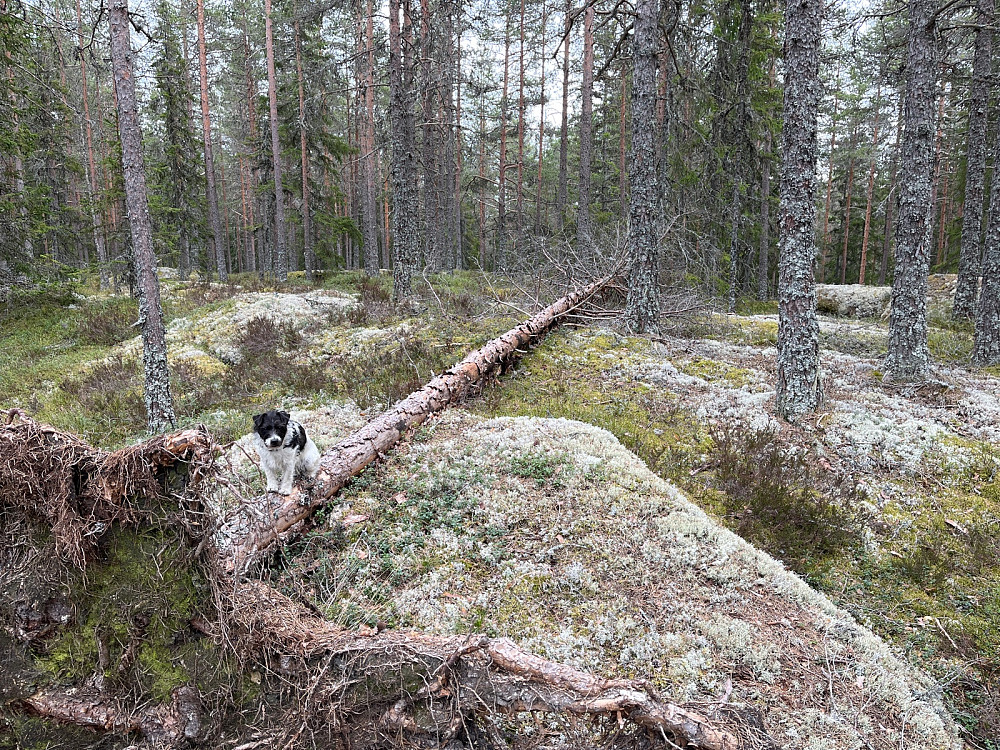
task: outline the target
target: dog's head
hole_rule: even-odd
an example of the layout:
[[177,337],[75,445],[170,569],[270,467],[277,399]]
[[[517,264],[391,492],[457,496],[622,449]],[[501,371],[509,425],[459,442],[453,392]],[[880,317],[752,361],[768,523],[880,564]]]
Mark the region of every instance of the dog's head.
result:
[[268,448],[277,448],[281,446],[285,439],[291,415],[283,411],[271,410],[265,413],[253,416],[254,430]]

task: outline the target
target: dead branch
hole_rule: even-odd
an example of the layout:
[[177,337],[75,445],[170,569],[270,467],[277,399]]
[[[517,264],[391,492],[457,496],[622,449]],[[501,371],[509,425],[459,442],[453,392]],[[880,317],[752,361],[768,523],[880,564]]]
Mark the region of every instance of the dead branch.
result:
[[517,360],[523,353],[582,303],[594,296],[609,283],[612,277],[606,276],[581,290],[563,297],[528,320],[491,341],[372,421],[325,453],[313,487],[308,494],[298,489],[288,496],[270,494],[254,507],[243,507],[221,527],[218,536],[219,563],[224,572],[242,574],[259,555],[294,534],[298,526],[355,476],[398,442],[406,431],[419,425],[430,416],[459,401],[493,374]]

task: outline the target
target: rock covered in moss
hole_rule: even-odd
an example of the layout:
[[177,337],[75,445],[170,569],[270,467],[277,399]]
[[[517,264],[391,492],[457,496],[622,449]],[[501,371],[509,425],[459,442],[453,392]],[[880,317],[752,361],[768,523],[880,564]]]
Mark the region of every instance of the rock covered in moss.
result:
[[644,676],[678,700],[716,700],[732,687],[731,701],[761,709],[771,734],[788,747],[855,747],[875,733],[901,737],[903,748],[959,748],[960,742],[934,683],[905,664],[879,639],[781,565],[714,522],[603,429],[563,419],[503,418],[484,421],[454,412],[435,422],[374,484],[355,487],[331,516],[349,520],[346,540],[321,528],[313,538],[318,558],[302,560],[318,606],[342,620],[387,619],[394,625],[445,633],[482,631],[511,638],[544,656],[605,674]]

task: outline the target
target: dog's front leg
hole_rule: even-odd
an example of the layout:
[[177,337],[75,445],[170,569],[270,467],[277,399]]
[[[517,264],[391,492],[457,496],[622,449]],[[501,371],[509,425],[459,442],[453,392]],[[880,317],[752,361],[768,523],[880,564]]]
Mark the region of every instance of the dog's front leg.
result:
[[284,495],[290,495],[292,492],[293,481],[295,473],[295,467],[294,462],[289,462],[288,465],[283,468],[278,489],[277,490],[278,493]]

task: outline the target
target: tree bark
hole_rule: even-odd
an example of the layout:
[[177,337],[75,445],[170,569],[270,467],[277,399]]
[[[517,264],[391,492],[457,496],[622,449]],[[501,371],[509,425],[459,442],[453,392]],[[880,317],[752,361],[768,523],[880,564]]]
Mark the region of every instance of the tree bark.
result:
[[886,201],[886,211],[882,253],[878,281],[879,286],[884,285],[887,277],[888,263],[892,247],[893,231],[893,209],[895,202],[894,196],[897,191],[897,177],[899,154],[901,140],[904,105],[904,97],[901,89],[899,93],[899,100],[897,109],[896,132],[895,141],[893,147],[888,177],[889,181],[889,189]]
[[[1000,179],[994,176],[991,185],[989,218],[982,269],[982,286],[976,308],[973,355],[973,363],[978,366],[991,366],[1000,364]],[[995,164],[1000,165],[1000,137],[995,146]]]
[[656,164],[656,155],[657,37],[658,0],[639,0],[634,28],[634,57],[632,91],[632,138],[629,171],[631,198],[629,205],[629,239],[631,266],[626,311],[628,326],[636,332],[656,331],[659,317],[658,240],[656,228],[659,211],[659,195]]
[[854,153],[856,142],[856,130],[852,132],[849,150],[850,154],[849,158],[848,175],[845,193],[845,210],[844,221],[843,244],[840,263],[840,284],[846,284],[851,214],[853,191],[853,182],[855,162]]
[[557,229],[560,233],[564,230],[568,192],[568,118],[569,96],[570,44],[570,33],[572,21],[572,0],[566,0],[564,30],[562,100],[560,139],[559,173],[556,202],[556,213]]
[[206,177],[209,230],[209,238],[217,271],[220,281],[225,282],[228,278],[228,273],[225,255],[221,239],[222,235],[216,186],[209,102],[204,7],[204,0],[196,0],[200,81],[200,96],[204,157]]
[[858,283],[864,286],[865,282],[869,238],[873,204],[873,196],[878,148],[881,80],[879,80],[876,93],[874,118],[872,142],[868,180],[866,194],[866,209],[860,262],[859,279]]
[[537,159],[536,195],[535,216],[535,234],[541,234],[542,226],[542,217],[543,157],[546,93],[545,64],[547,55],[546,46],[547,6],[543,4],[541,16],[541,62],[539,108],[540,107]]
[[296,67],[299,103],[299,120],[301,167],[303,235],[303,249],[305,269],[307,278],[312,279],[316,268],[315,254],[313,249],[310,208],[309,161],[306,126],[304,83],[302,55],[302,41],[301,22],[297,19],[294,23],[296,55]]
[[818,70],[823,7],[822,0],[787,0],[785,18],[785,58],[784,125],[782,133],[782,173],[780,191],[779,327],[777,353],[778,376],[775,407],[780,416],[793,420],[815,410],[822,400],[819,364],[819,348],[815,285],[813,271],[815,252],[815,191],[814,182],[817,152],[817,120],[820,85]]
[[584,16],[583,70],[581,88],[580,153],[577,222],[577,251],[580,256],[585,258],[589,257],[593,249],[592,229],[590,216],[592,139],[593,126],[592,117],[592,104],[594,69],[594,6],[588,3]]
[[359,56],[362,64],[364,112],[361,125],[362,172],[362,226],[365,275],[374,276],[379,274],[377,223],[375,129],[373,16],[372,1],[367,0],[363,12],[363,33],[361,37],[361,46],[364,53]]
[[772,136],[769,126],[766,126],[764,151],[761,168],[761,229],[758,253],[757,295],[758,300],[766,300],[768,296],[769,261],[770,251],[770,197],[771,187],[770,183]]
[[[417,222],[419,200],[414,166],[417,157],[415,139],[413,73],[409,52],[404,55],[400,16],[400,0],[389,0],[390,24],[390,122],[392,146],[391,170],[393,197],[392,215],[393,257],[393,295],[396,301],[411,294],[411,275],[419,253],[419,229]],[[402,23],[404,27],[409,25],[409,0],[403,0]]]
[[909,30],[903,140],[901,146],[901,166],[898,219],[896,229],[895,273],[893,285],[886,369],[893,379],[899,381],[918,381],[926,378],[930,364],[927,337],[926,297],[931,231],[931,200],[934,157],[935,115],[934,111],[937,59],[934,24],[937,5],[934,0],[909,0]]
[[510,26],[509,14],[504,15],[504,64],[503,85],[500,104],[500,140],[498,176],[497,211],[497,235],[495,244],[496,256],[496,265],[503,269],[506,264],[507,238],[506,192],[507,150],[507,119],[509,76]]
[[972,74],[969,95],[969,124],[965,192],[958,276],[954,301],[953,314],[956,319],[970,319],[975,312],[982,251],[982,242],[987,144],[988,108],[992,67],[992,50],[994,33],[992,26],[996,0],[977,0],[976,13],[979,26],[976,32]]
[[81,86],[87,154],[87,170],[89,201],[89,210],[93,235],[99,266],[99,287],[102,292],[110,288],[110,272],[103,230],[99,221],[96,203],[99,190],[92,138],[92,126],[90,113],[82,15],[81,0],[76,1],[78,50],[81,72]]
[[839,103],[840,63],[839,57],[837,71],[835,76],[834,105],[831,124],[831,134],[825,205],[822,238],[821,257],[819,267],[819,278],[821,283],[825,282],[830,239],[829,234],[829,219],[831,210],[834,164],[834,156],[836,145],[837,123],[837,115]]
[[271,144],[275,202],[275,218],[272,245],[274,249],[274,272],[277,280],[283,282],[287,280],[289,261],[286,239],[286,224],[284,208],[284,193],[282,181],[281,147],[279,133],[277,94],[272,13],[272,0],[265,0],[265,43],[267,63]]
[[176,423],[170,385],[164,323],[152,239],[152,226],[148,203],[141,134],[134,83],[127,0],[112,0],[109,15],[112,65],[117,94],[118,126],[121,144],[126,206],[130,227],[142,333],[144,373],[144,396],[148,419],[148,428],[151,433],[160,432]]

